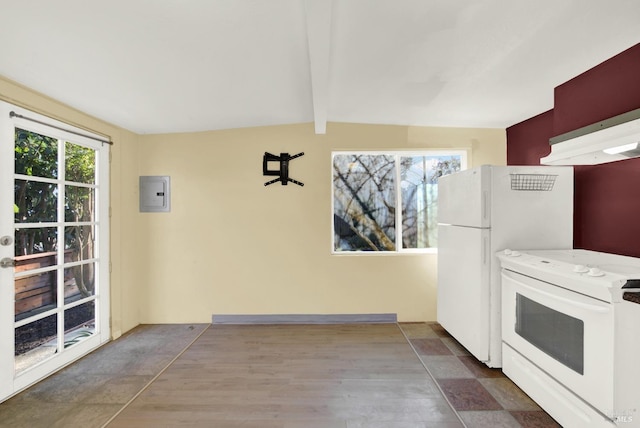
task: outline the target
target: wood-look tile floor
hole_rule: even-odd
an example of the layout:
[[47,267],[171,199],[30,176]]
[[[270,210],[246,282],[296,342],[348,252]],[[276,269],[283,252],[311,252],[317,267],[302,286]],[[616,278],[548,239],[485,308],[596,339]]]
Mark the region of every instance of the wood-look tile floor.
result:
[[168,325],[140,325],[118,339],[108,343],[81,359],[8,400],[0,404],[0,427],[15,428],[96,428],[101,427],[143,389],[204,331],[208,328],[210,324],[172,324]]
[[457,413],[468,428],[482,428],[486,427],[561,428],[555,421],[498,369],[489,368],[474,357],[452,337],[438,323],[406,323],[400,325],[404,333],[426,368],[437,383]]
[[475,360],[437,324],[396,324],[294,325],[170,325],[140,326],[65,369],[0,405],[0,427],[221,427],[301,428],[408,427],[558,427],[556,423],[497,369],[489,369]]
[[349,325],[216,325],[211,327],[154,382],[109,424],[109,428],[132,427],[261,427],[340,428],[373,427],[464,427],[395,324]]

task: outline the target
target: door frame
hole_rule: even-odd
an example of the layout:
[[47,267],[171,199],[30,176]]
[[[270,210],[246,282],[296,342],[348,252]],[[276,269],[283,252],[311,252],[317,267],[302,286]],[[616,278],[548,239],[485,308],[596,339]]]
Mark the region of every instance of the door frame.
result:
[[[110,161],[109,144],[103,143],[104,137],[0,100],[0,236],[8,235],[14,237],[15,233],[13,208],[15,163],[14,161],[15,129],[17,127],[92,148],[96,150],[96,195],[95,199],[97,239],[96,254],[96,288],[95,292],[96,328],[95,334],[68,348],[64,348],[54,356],[33,366],[16,376],[15,371],[15,344],[14,269],[8,268],[0,269],[0,351],[0,402],[17,393],[87,354],[110,339],[110,209],[110,193],[109,184]],[[15,257],[13,245],[0,246],[0,258]],[[10,117],[10,112],[30,118]],[[87,137],[79,136],[74,133],[81,133]]]

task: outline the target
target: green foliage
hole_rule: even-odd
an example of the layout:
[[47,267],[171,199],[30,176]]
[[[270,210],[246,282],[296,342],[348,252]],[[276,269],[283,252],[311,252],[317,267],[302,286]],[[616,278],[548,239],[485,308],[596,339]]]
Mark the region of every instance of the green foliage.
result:
[[95,151],[92,149],[77,145],[69,142],[65,142],[65,180],[82,183],[94,183],[95,171]]
[[58,155],[57,139],[17,128],[15,129],[15,170],[16,174],[49,178],[57,178],[58,170],[58,163],[57,159]]
[[[15,132],[15,174],[53,179],[57,178],[58,172],[58,146],[57,139],[17,128]],[[14,205],[15,223],[26,223],[46,221],[55,221],[57,212],[57,192],[53,184],[17,179],[14,185]],[[54,250],[57,243],[55,231],[50,228],[44,229],[20,229],[16,231],[15,250],[15,255],[23,255]]]
[[[58,139],[22,129],[15,128],[15,173],[21,175],[35,178],[33,179],[16,179],[14,187],[14,219],[16,223],[64,222],[90,222],[94,220],[95,193],[92,188],[73,184],[95,184],[95,174],[96,156],[94,150],[69,142],[62,144]],[[58,250],[61,238],[65,250],[71,250],[73,261],[87,260],[94,257],[94,240],[93,225],[71,225],[64,228],[64,236],[58,236],[57,227],[21,228],[16,230],[15,251],[16,256]],[[94,281],[93,263],[73,267],[74,278],[82,294],[86,296],[92,294]],[[58,199],[64,193],[64,218],[59,218]],[[63,179],[66,183],[63,193],[58,184],[46,180]],[[64,171],[60,171],[60,156],[64,156]]]

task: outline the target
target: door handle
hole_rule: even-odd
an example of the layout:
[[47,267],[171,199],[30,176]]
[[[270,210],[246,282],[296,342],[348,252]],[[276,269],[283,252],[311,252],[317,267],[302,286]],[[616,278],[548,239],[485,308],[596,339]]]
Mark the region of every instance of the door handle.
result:
[[6,257],[7,258],[2,258],[0,261],[0,267],[3,268],[8,268],[15,267],[16,263],[14,259]]

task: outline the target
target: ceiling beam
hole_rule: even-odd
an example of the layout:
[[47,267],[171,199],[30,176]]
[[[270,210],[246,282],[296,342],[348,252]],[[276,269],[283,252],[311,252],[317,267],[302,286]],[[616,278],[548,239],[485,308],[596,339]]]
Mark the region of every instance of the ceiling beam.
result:
[[315,134],[326,134],[326,129],[328,107],[329,81],[330,49],[331,41],[331,24],[333,0],[305,0],[305,8],[311,80],[315,130]]

